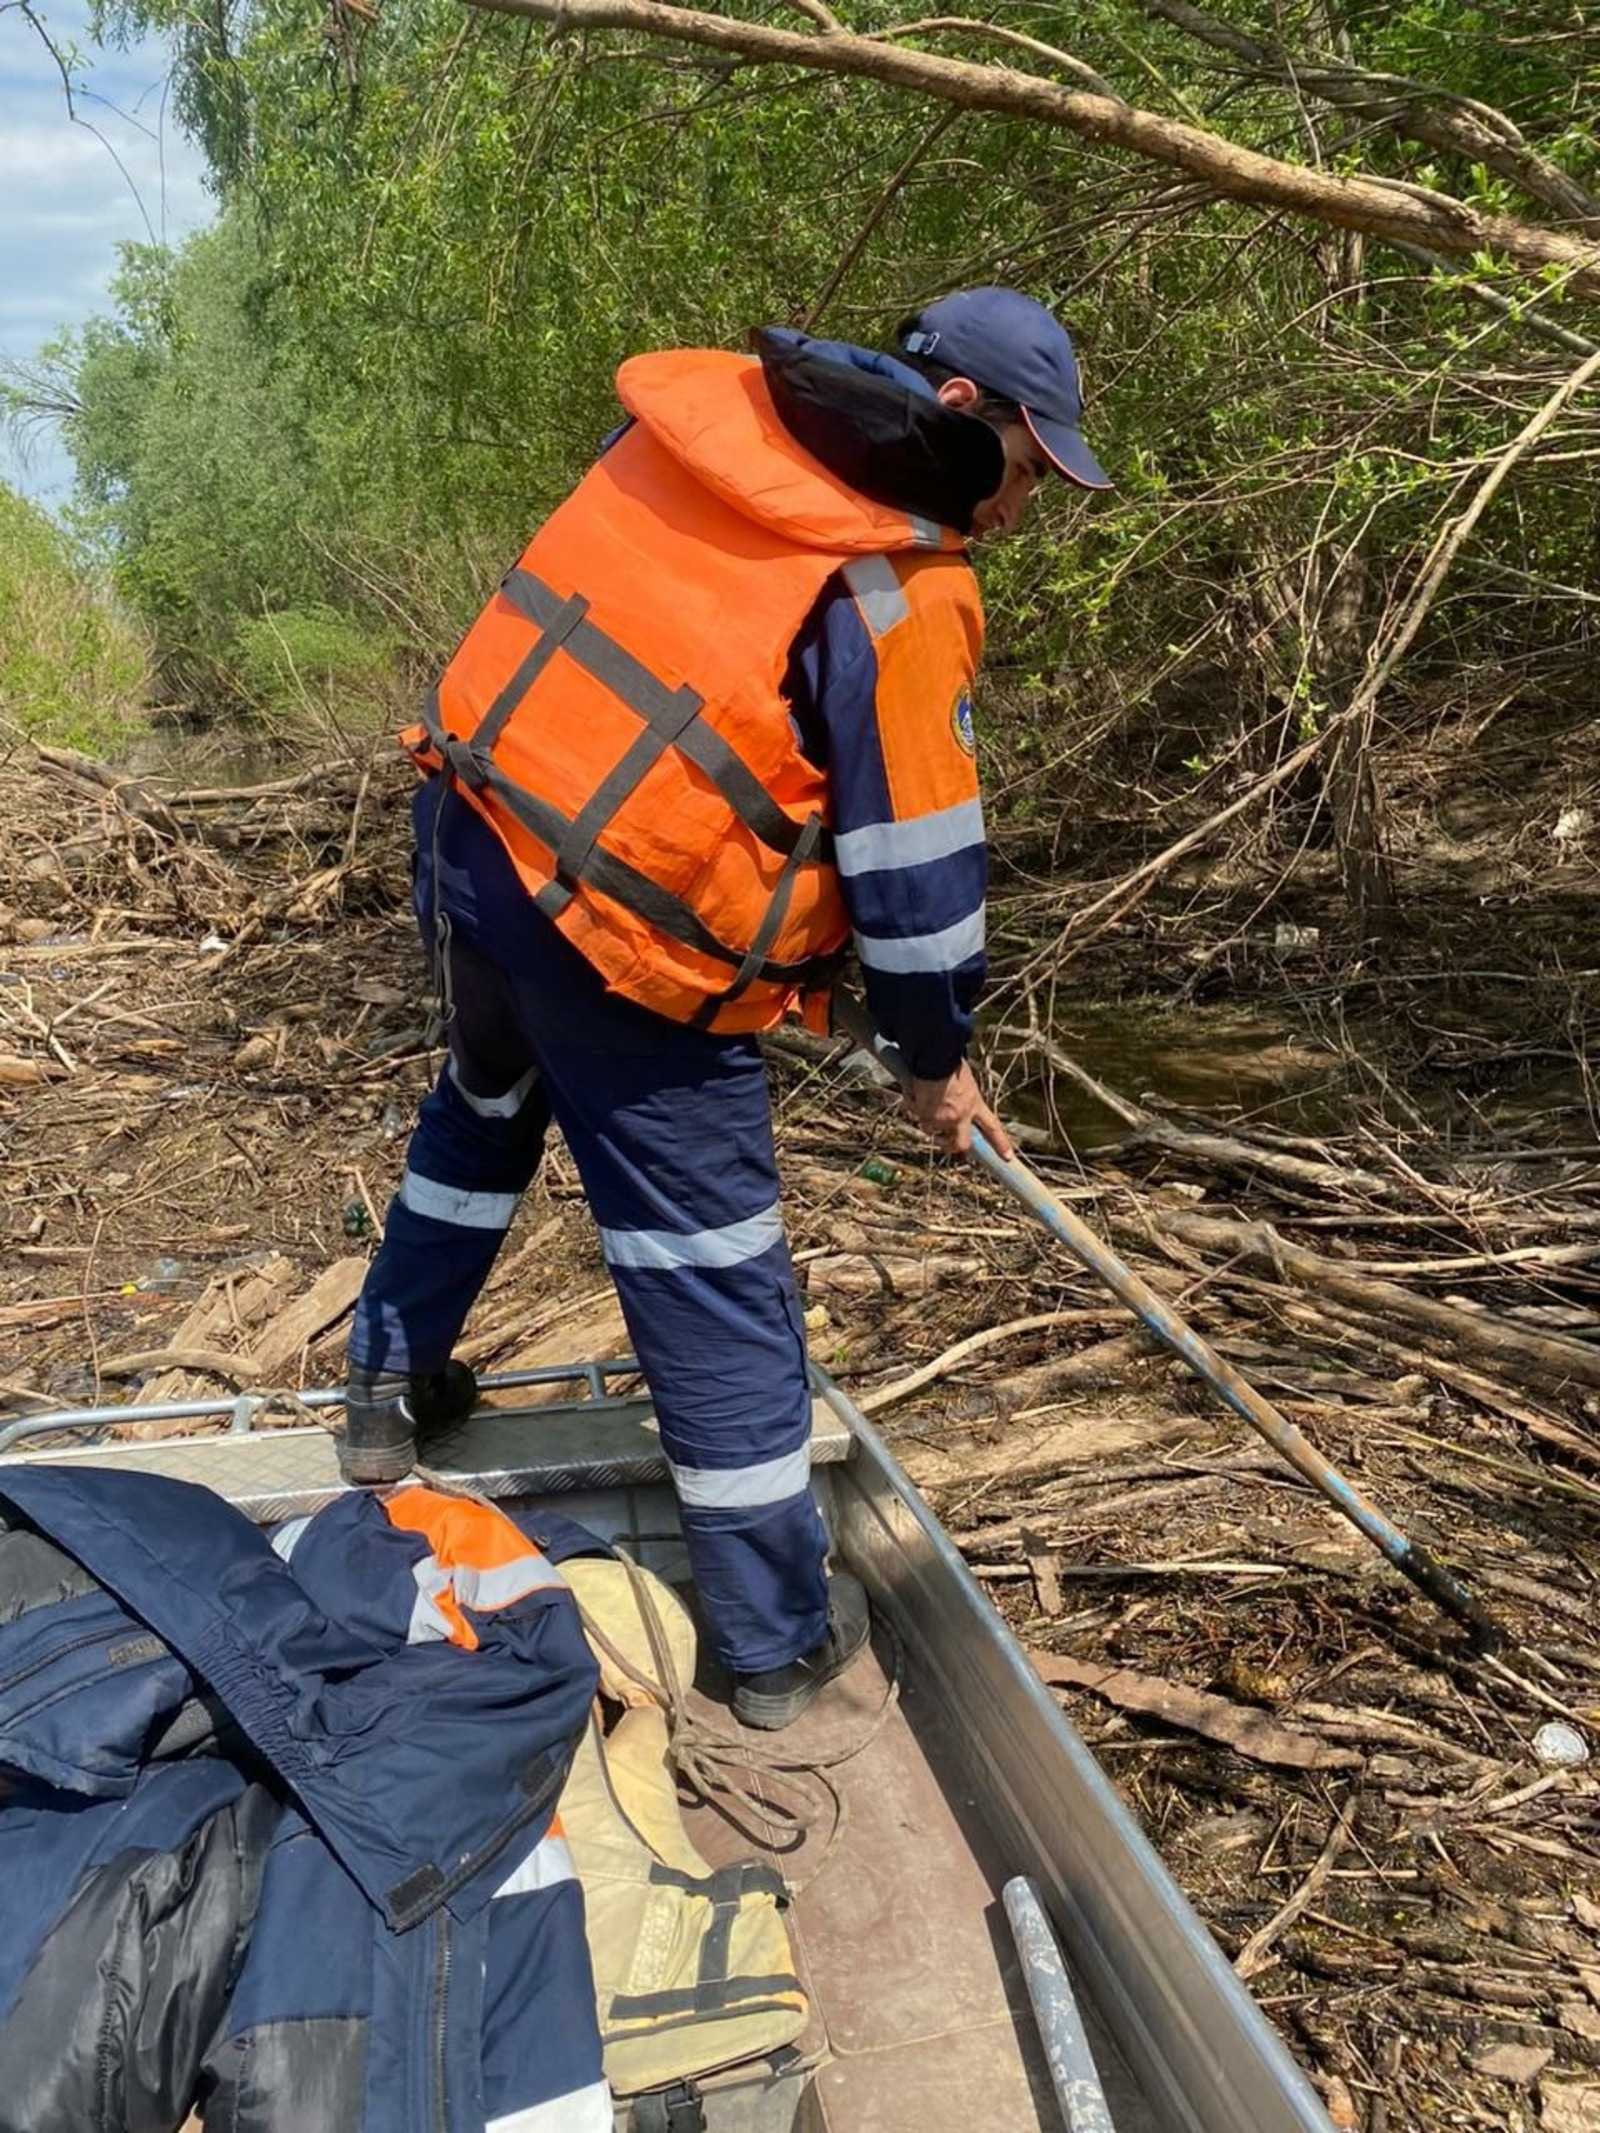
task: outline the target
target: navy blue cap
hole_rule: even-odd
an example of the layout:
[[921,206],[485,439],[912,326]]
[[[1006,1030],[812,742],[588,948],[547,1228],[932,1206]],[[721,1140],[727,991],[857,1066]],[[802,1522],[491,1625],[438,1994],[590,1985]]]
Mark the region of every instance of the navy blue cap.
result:
[[960,291],[932,303],[901,326],[900,346],[906,353],[921,355],[1018,406],[1035,440],[1060,473],[1086,489],[1109,490],[1113,486],[1081,434],[1082,398],[1077,364],[1069,334],[1044,306],[1019,291],[990,287]]

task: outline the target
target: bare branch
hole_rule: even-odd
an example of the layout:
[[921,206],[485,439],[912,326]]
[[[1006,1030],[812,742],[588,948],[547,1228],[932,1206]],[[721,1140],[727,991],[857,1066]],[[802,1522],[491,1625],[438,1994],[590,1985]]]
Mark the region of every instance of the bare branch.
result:
[[1600,237],[1600,199],[1527,144],[1513,122],[1487,105],[1406,78],[1345,65],[1301,60],[1224,23],[1187,0],[1142,0],[1147,11],[1215,49],[1228,52],[1257,73],[1439,151],[1481,163],[1588,234]]
[[1221,197],[1264,204],[1326,224],[1413,243],[1454,258],[1496,251],[1529,272],[1554,266],[1568,272],[1573,293],[1600,298],[1600,244],[1509,217],[1482,212],[1446,194],[1381,185],[1370,178],[1337,176],[1257,153],[1210,132],[1097,94],[1001,67],[972,64],[846,32],[817,37],[649,0],[467,0],[470,5],[570,26],[625,29],[739,54],[751,60],[791,64],[895,85],[967,108],[1032,119],[1187,171]]
[[123,179],[139,211],[152,246],[159,241],[138,189],[120,156],[108,138],[77,110],[72,75],[65,57],[28,0],[13,0],[15,4],[37,34],[60,74],[68,117],[71,122],[82,127],[104,147]]

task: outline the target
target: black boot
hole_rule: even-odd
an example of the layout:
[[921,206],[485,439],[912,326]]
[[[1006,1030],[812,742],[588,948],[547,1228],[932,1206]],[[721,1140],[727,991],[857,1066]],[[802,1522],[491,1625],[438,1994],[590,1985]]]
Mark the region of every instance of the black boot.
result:
[[415,1465],[418,1439],[441,1432],[467,1417],[477,1402],[477,1382],[469,1366],[451,1359],[441,1371],[415,1375],[393,1371],[374,1371],[352,1364],[347,1373],[344,1431],[336,1439],[341,1474],[347,1482],[368,1484],[398,1481]]
[[735,1675],[732,1702],[733,1713],[743,1724],[765,1730],[781,1730],[799,1717],[826,1684],[843,1672],[865,1650],[870,1632],[870,1611],[865,1591],[854,1577],[841,1572],[829,1579],[828,1634],[813,1651],[779,1668],[756,1674]]

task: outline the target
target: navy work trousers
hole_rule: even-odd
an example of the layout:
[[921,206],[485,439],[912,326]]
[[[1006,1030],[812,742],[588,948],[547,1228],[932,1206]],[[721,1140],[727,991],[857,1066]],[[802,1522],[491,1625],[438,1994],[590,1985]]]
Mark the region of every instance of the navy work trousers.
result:
[[350,1358],[365,1367],[430,1372],[445,1363],[539,1162],[552,1115],[579,1171],[655,1410],[677,1493],[697,1588],[720,1661],[741,1674],[782,1666],[817,1645],[826,1633],[825,1532],[809,1486],[810,1400],[800,1308],[782,1223],[765,1073],[755,1039],[712,1037],[600,999],[595,975],[527,904],[523,923],[548,936],[545,966],[509,968],[454,932],[448,947],[453,1003],[447,1065],[421,1108],[404,1176],[354,1317]]

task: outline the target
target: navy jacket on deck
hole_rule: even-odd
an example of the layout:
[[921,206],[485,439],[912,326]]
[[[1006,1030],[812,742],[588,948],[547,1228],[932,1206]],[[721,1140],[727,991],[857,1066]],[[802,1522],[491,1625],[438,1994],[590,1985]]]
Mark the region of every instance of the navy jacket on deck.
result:
[[[198,2107],[207,2127],[260,2133],[611,2133],[580,1894],[553,1811],[597,1683],[574,1603],[545,1551],[500,1512],[422,1489],[345,1496],[271,1540],[212,1493],[181,1483],[84,1467],[15,1466],[0,1472],[0,2133],[161,2133]],[[557,1554],[595,1545],[563,1522]]]

